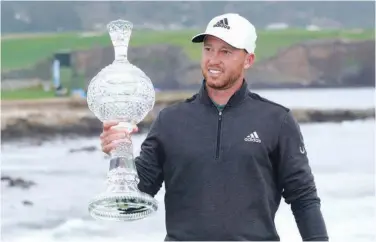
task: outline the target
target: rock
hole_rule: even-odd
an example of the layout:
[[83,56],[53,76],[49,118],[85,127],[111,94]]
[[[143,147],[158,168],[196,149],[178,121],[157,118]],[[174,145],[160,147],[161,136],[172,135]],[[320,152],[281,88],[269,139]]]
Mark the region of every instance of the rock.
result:
[[[44,107],[42,101],[35,101],[36,106],[32,108],[33,101],[28,100],[24,106],[20,104],[20,101],[15,102],[17,108],[13,108],[9,101],[2,108],[2,142],[31,137],[35,140],[51,139],[58,136],[69,137],[89,136],[98,137],[102,131],[102,123],[90,112],[85,103],[75,103],[74,105],[66,100],[61,103],[46,100],[46,104]],[[336,122],[349,121],[363,119],[375,119],[375,109],[350,110],[352,109],[342,110],[295,109],[291,111],[299,123],[316,122]],[[147,130],[152,122],[163,107],[185,99],[185,95],[172,95],[167,98],[158,100],[158,104],[139,125],[140,132]],[[77,149],[73,149],[69,152],[81,152],[79,151],[91,152],[96,151],[95,147],[84,147]],[[54,102],[53,106],[50,102]]]
[[375,110],[373,109],[351,110],[350,109],[346,110],[337,109],[329,110],[302,109],[293,109],[292,112],[294,116],[298,121],[300,123],[309,123],[332,122],[338,122],[358,120],[375,119]]
[[93,146],[86,146],[88,147],[83,147],[75,149],[70,149],[69,151],[70,153],[81,152],[92,152],[97,150],[97,147]]
[[375,60],[374,56],[375,50],[375,40],[354,40],[350,41],[345,39],[317,39],[296,44],[282,50],[274,56],[256,63],[247,73],[246,77],[250,85],[255,88],[264,86],[275,87],[342,87],[375,86]]
[[22,204],[26,206],[32,206],[33,204],[33,202],[27,200],[23,200],[25,201],[22,201]]
[[[135,65],[145,72],[145,74],[151,78],[153,83],[157,88],[166,89],[179,89],[181,86],[180,80],[186,69],[190,66],[192,61],[190,60],[181,47],[167,44],[157,44],[145,47],[133,47],[129,49],[128,57],[131,63]],[[111,63],[114,59],[113,45],[108,47],[100,47],[87,50],[77,50],[72,53],[72,60],[74,60],[75,66],[75,73],[83,73],[85,76],[85,80],[89,81],[103,68]]]
[[28,189],[32,186],[37,184],[36,183],[32,181],[28,181],[21,178],[13,178],[9,176],[2,176],[1,179],[2,182],[8,182],[8,186],[11,187],[19,187],[24,189]]

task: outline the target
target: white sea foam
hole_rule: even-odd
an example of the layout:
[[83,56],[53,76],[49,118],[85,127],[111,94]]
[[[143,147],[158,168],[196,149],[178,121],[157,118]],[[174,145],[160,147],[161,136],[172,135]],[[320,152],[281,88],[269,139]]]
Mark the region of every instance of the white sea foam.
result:
[[332,109],[336,108],[341,109],[345,109],[347,108],[354,109],[373,108],[375,101],[375,88],[360,88],[356,89],[348,88],[329,88],[327,89],[296,89],[288,90],[290,89],[282,90],[255,90],[255,92],[270,100],[277,102],[290,108],[309,108]]

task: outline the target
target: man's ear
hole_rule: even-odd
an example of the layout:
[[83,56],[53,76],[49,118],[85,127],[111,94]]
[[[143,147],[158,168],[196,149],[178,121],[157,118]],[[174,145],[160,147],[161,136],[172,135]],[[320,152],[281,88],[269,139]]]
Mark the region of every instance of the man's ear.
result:
[[244,64],[244,69],[248,69],[254,64],[255,58],[255,54],[251,53],[249,54],[247,54],[246,57]]

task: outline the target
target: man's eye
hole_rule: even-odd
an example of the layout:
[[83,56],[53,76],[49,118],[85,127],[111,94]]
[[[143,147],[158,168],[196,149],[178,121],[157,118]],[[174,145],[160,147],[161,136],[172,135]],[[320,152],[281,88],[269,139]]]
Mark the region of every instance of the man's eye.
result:
[[222,53],[226,55],[230,54],[231,52],[227,50],[222,50]]

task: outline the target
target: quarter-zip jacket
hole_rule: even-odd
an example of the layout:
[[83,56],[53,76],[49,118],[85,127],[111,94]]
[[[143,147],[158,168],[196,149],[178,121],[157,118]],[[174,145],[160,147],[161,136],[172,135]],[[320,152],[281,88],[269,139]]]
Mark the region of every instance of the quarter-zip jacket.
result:
[[218,111],[206,92],[205,83],[197,94],[186,100],[163,109],[153,123],[145,140],[142,144],[140,154],[136,159],[137,170],[140,178],[139,189],[153,196],[158,192],[164,182],[166,191],[165,196],[166,226],[167,234],[165,240],[202,240],[246,240],[250,241],[275,240],[280,239],[274,223],[275,215],[282,197],[290,204],[300,233],[303,240],[328,240],[325,224],[320,208],[320,202],[299,127],[289,109],[268,100],[248,90],[245,80],[242,86],[230,99],[222,111]]

